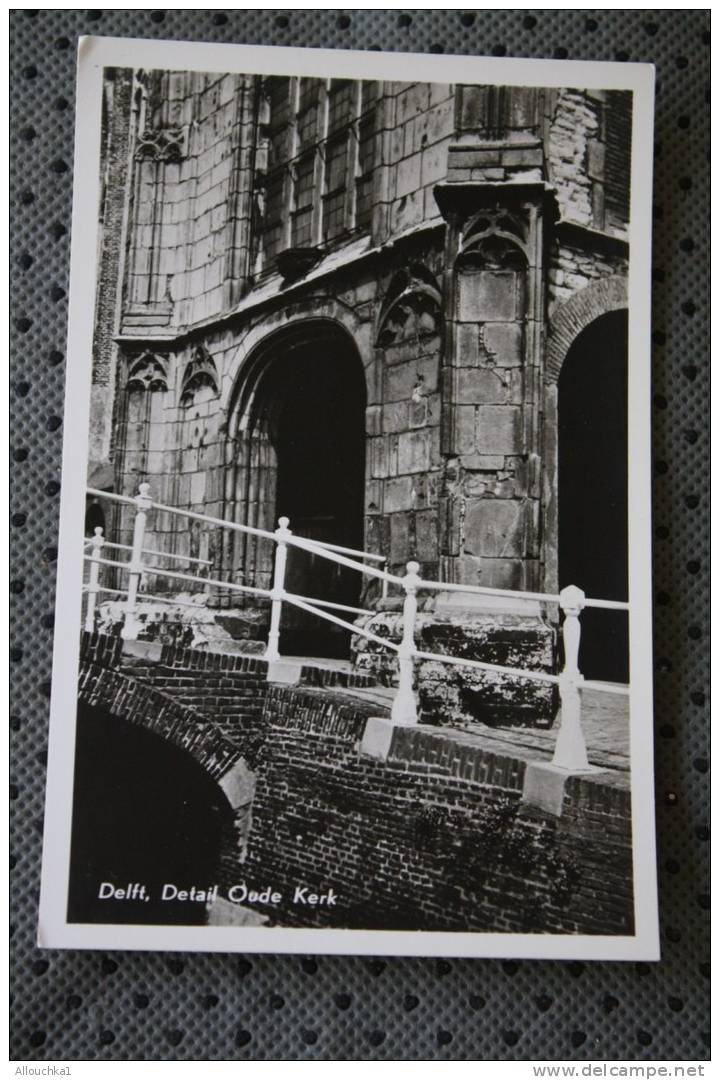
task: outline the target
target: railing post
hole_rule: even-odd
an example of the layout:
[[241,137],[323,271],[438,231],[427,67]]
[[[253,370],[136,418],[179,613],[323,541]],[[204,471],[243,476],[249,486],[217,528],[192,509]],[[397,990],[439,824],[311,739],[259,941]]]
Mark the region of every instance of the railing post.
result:
[[276,544],[273,583],[271,594],[271,613],[267,647],[264,658],[270,663],[275,663],[280,660],[279,645],[280,623],[282,610],[282,602],[284,595],[284,586],[287,557],[287,538],[293,534],[288,528],[289,522],[288,517],[279,517],[279,527],[275,530]]
[[560,603],[564,613],[564,620],[562,629],[565,659],[563,669],[559,677],[561,708],[561,720],[552,764],[564,770],[576,772],[589,770],[586,745],[581,722],[581,688],[584,680],[578,665],[581,630],[579,617],[585,603],[585,593],[576,586],[568,586],[560,592]]
[[393,702],[391,716],[394,725],[413,725],[418,723],[416,696],[413,687],[413,677],[415,646],[415,622],[417,610],[417,589],[421,582],[418,573],[420,568],[418,562],[410,561],[407,565],[407,573],[403,579],[405,594],[403,610],[403,634],[398,654],[399,676],[398,689]]
[[[387,599],[388,593],[388,586],[389,584],[387,576],[382,578],[381,595],[383,600]],[[382,567],[387,574],[388,565],[388,561],[387,556],[383,561]]]
[[103,527],[97,526],[94,530],[94,535],[91,540],[91,554],[89,570],[89,579],[87,589],[87,606],[85,622],[85,630],[92,633],[95,628],[95,616],[99,586],[99,562],[104,544]]
[[136,508],[131,556],[129,566],[128,594],[126,603],[124,620],[121,635],[124,640],[136,640],[140,629],[137,617],[137,596],[144,567],[142,560],[148,509],[152,508],[152,500],[149,496],[150,487],[149,483],[141,483],[139,487],[139,494],[134,500]]

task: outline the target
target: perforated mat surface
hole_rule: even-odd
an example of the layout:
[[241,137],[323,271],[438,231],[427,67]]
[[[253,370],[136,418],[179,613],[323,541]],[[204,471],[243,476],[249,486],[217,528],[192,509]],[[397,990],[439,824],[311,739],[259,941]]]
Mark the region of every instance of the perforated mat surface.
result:
[[[12,11],[11,15],[12,163],[12,604],[13,608],[11,741],[13,981],[12,1056],[19,1059],[579,1059],[702,1059],[708,1056],[708,760],[707,756],[708,428],[709,13],[703,10],[627,11],[287,10]],[[663,961],[657,964],[467,961],[38,951],[34,946],[39,885],[61,461],[64,354],[69,260],[76,38],[91,34],[231,42],[649,62],[658,66],[653,267],[655,658],[657,815]]]

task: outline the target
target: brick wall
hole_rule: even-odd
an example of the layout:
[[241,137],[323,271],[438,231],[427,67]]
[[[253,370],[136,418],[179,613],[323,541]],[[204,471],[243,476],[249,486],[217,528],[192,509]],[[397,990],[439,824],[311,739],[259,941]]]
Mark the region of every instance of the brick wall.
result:
[[297,885],[321,895],[332,888],[339,899],[333,908],[284,904],[276,920],[284,925],[378,928],[624,933],[632,927],[630,807],[628,791],[588,779],[569,784],[562,818],[547,817],[521,804],[525,762],[487,752],[478,739],[424,728],[396,729],[387,762],[374,760],[358,752],[366,717],[373,711],[344,699],[302,689],[272,688],[266,701],[267,739],[258,771],[247,862],[236,879],[260,888],[270,885],[290,899]]
[[[210,749],[215,739],[224,759],[226,743],[232,751],[228,759],[231,765],[242,756],[250,763],[254,760],[264,739],[263,703],[267,687],[264,661],[250,657],[215,654],[165,645],[157,662],[122,656],[122,639],[84,633],[82,638],[80,696],[90,704],[99,705],[120,718],[139,723],[165,737],[174,738],[172,725],[177,721],[182,739],[191,739],[190,728],[200,733],[202,745]],[[195,756],[194,742],[180,742]]]
[[[522,803],[525,760],[489,751],[477,735],[424,726],[395,729],[387,760],[376,760],[360,752],[367,719],[384,710],[335,690],[266,684],[263,661],[165,646],[157,663],[122,658],[120,640],[85,633],[81,650],[80,699],[148,729],[186,749],[229,792],[229,776],[242,771],[243,800],[221,855],[220,882],[224,887],[244,881],[252,887],[272,886],[287,897],[276,917],[282,925],[380,928],[615,933],[632,931],[630,795],[626,783],[610,774],[568,780],[562,816],[548,816]],[[304,907],[290,902],[296,885],[321,894],[332,889],[339,899],[334,907]]]

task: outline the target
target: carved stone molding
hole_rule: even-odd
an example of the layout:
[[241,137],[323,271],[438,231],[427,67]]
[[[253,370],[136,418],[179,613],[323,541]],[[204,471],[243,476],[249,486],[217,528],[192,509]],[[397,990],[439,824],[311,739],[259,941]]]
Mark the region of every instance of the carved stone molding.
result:
[[439,333],[442,325],[442,293],[432,274],[421,263],[411,263],[408,268],[397,272],[391,280],[379,318],[376,343],[380,348],[397,344],[410,338],[429,337]]
[[151,160],[169,162],[180,162],[187,154],[185,128],[146,128],[138,138],[135,155],[138,160]]
[[128,378],[126,386],[127,391],[168,391],[168,376],[166,360],[154,353],[146,352],[137,357],[130,358],[128,362]]
[[204,387],[209,387],[215,396],[219,394],[217,369],[213,360],[201,345],[194,349],[192,357],[185,370],[182,382],[180,401],[181,406],[188,406],[193,404],[195,392]]

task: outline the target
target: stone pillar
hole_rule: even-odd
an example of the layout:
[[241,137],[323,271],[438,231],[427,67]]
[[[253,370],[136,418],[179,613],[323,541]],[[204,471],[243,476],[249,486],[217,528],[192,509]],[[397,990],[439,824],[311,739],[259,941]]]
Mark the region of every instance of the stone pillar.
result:
[[545,183],[450,181],[436,188],[436,197],[448,224],[446,243],[446,334],[442,378],[441,447],[445,460],[440,536],[441,572],[446,581],[539,592],[544,582],[540,557],[541,510],[541,381],[544,322],[544,256],[548,227],[554,221],[554,205]]
[[244,75],[237,77],[235,100],[235,115],[232,127],[233,162],[230,183],[227,230],[227,242],[223,272],[224,305],[227,309],[237,303],[249,286],[253,267],[252,242],[253,221],[255,212],[255,197],[254,193],[260,87],[258,76]]
[[[555,198],[545,181],[538,92],[522,88],[458,87],[457,140],[448,150],[448,179],[435,188],[436,201],[447,223],[445,258],[445,336],[441,385],[441,451],[444,461],[439,520],[440,581],[535,592],[545,588],[541,557],[542,443],[542,358],[545,312],[545,271],[548,236],[556,218]],[[547,671],[556,669],[556,630],[538,602],[507,597],[449,592],[438,594],[434,612],[422,628],[423,647],[513,667]],[[555,690],[544,683],[447,668],[427,661],[418,670],[423,714],[452,723],[480,719],[490,724],[509,723],[550,724],[557,704]]]

